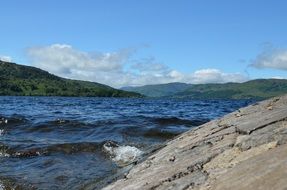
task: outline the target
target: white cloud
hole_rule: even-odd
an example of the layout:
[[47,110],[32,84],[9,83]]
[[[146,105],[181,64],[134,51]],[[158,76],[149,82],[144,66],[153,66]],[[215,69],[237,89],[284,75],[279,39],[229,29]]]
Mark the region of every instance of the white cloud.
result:
[[122,49],[116,52],[94,53],[88,53],[74,49],[72,46],[63,44],[55,44],[50,46],[38,47],[34,47],[27,49],[27,54],[33,65],[40,68],[62,77],[98,82],[115,87],[130,86],[136,86],[150,84],[157,84],[175,82],[198,83],[213,83],[236,82],[241,82],[247,80],[247,77],[239,73],[225,73],[215,69],[205,69],[186,74],[172,69],[165,65],[156,61],[154,57],[137,60],[132,60],[132,56],[136,52],[136,48]]
[[198,84],[209,83],[218,83],[235,82],[243,82],[247,80],[247,78],[246,76],[239,73],[225,73],[217,69],[203,69],[201,70],[196,71],[192,74],[191,75],[191,79],[192,83]]
[[273,76],[275,77],[271,77],[271,79],[286,79],[286,77],[278,76]]
[[255,60],[253,60],[251,65],[250,66],[257,68],[271,68],[281,70],[287,70],[287,49],[273,48],[267,48],[257,56]]
[[28,48],[27,51],[28,55],[32,62],[41,68],[46,69],[54,73],[59,74],[73,74],[74,72],[85,71],[91,72],[96,71],[113,71],[122,69],[122,65],[127,59],[129,57],[130,51],[129,49],[123,49],[118,52],[114,53],[89,53],[83,52],[73,49],[70,45],[60,44],[54,44],[54,45],[42,47],[38,47]]
[[3,61],[8,62],[12,62],[12,58],[9,56],[0,55],[0,60]]

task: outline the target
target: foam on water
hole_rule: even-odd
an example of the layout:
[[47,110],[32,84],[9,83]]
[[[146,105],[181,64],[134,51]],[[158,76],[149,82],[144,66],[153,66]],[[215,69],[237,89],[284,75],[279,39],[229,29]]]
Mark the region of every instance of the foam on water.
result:
[[1,137],[4,133],[4,129],[0,129],[0,135]]
[[127,146],[129,145],[124,146],[120,146],[114,143],[109,142],[105,144],[104,143],[103,149],[109,154],[113,161],[117,163],[120,166],[125,166],[132,163],[137,161],[143,153],[141,150],[133,146]]
[[3,124],[1,123],[6,124],[8,123],[8,120],[4,118],[1,118],[0,120],[0,124]]
[[0,180],[0,190],[4,190],[5,188],[5,187],[1,182]]
[[9,157],[10,155],[8,153],[4,152],[0,152],[0,157]]
[[121,146],[115,149],[115,158],[114,156],[113,161],[118,162],[116,163],[121,163],[125,164],[134,162],[138,160],[139,158],[143,153],[142,151],[135,147],[131,146]]
[[[0,150],[0,157],[9,157],[10,155],[5,152],[6,151]],[[0,135],[1,137],[4,133],[4,129],[0,129]],[[0,190],[1,190],[1,182],[0,184]]]

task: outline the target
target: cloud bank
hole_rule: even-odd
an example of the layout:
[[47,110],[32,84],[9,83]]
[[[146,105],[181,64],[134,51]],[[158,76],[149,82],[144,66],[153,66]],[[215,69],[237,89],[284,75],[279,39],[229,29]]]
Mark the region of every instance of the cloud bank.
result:
[[0,59],[1,61],[12,62],[12,58],[9,56],[0,55]]
[[139,60],[133,60],[132,57],[136,52],[136,48],[128,48],[119,50],[115,52],[93,53],[84,52],[73,48],[72,46],[63,44],[55,44],[48,46],[27,48],[27,53],[28,57],[33,65],[40,68],[62,77],[83,80],[93,81],[109,85],[114,87],[131,86],[136,86],[150,84],[158,84],[174,82],[182,82],[198,84],[201,83],[214,83],[237,82],[242,82],[248,79],[245,75],[238,73],[225,73],[216,69],[204,69],[196,71],[192,73],[183,73],[176,70],[172,69],[165,65],[156,61],[156,59],[152,57]]
[[261,69],[265,68],[269,68],[281,70],[287,70],[287,49],[277,48],[269,48],[267,49],[266,49],[257,56],[255,60],[252,61],[252,65],[251,63],[250,66]]

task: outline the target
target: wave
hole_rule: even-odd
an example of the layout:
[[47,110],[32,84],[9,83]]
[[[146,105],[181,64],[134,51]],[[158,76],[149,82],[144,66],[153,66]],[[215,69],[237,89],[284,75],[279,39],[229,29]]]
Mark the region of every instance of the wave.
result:
[[176,136],[188,130],[193,127],[198,126],[210,121],[209,119],[198,119],[190,120],[182,119],[175,117],[144,117],[144,118],[149,121],[145,123],[139,123],[139,124],[134,122],[133,125],[125,127],[120,131],[124,136],[137,137],[141,137],[159,139],[165,140],[174,138]]
[[7,146],[2,144],[0,147],[0,154],[2,157],[5,156],[21,158],[25,158],[39,156],[46,156],[57,153],[68,154],[73,154],[77,153],[88,152],[92,153],[99,152],[99,150],[101,150],[103,143],[87,142],[84,142],[80,143],[73,143],[57,144],[44,147],[34,148],[23,150],[18,150],[15,148],[11,148]]
[[209,121],[209,119],[195,119],[193,120],[181,119],[177,117],[161,117],[157,118],[151,118],[152,121],[160,125],[181,125],[192,126],[196,126],[201,125]]
[[61,131],[67,133],[76,132],[85,130],[97,127],[93,124],[76,120],[61,119],[57,119],[55,120],[47,121],[34,123],[30,125],[25,127],[25,131],[29,132],[48,133],[57,131]]
[[143,133],[144,138],[145,137],[152,138],[170,139],[175,137],[176,136],[180,134],[180,132],[163,130],[157,129],[151,129]]
[[[170,126],[181,126],[192,127],[204,124],[210,120],[206,118],[190,119],[192,120],[175,117],[151,117],[140,115],[141,116],[129,117],[120,117],[111,119],[94,121],[87,121],[85,122],[77,118],[73,119],[58,118],[54,120],[42,121],[37,121],[37,118],[31,118],[31,120],[26,119],[22,116],[2,117],[0,115],[0,127],[3,126],[8,128],[8,126],[10,131],[12,126],[18,126],[22,127],[17,129],[19,129],[29,133],[42,133],[63,132],[67,133],[78,132],[87,132],[87,130],[93,130],[97,128],[118,127],[118,126],[123,127],[134,125],[135,126],[147,126],[148,129],[150,125],[154,127],[154,128]],[[0,134],[2,134],[3,130]]]
[[110,142],[106,142],[103,146],[104,151],[109,154],[110,158],[115,162],[116,162],[118,166],[122,167],[138,161],[143,154],[144,152],[137,148],[133,146],[131,146],[125,145],[121,146],[112,141],[108,141]]
[[26,120],[25,117],[18,115],[13,115],[9,117],[1,116],[0,117],[0,126],[7,126],[11,127],[10,126],[23,124],[27,122],[27,118]]
[[106,155],[119,166],[125,166],[132,163],[136,162],[143,153],[144,152],[133,146],[127,145],[120,145],[114,141],[105,141],[100,143],[94,142],[69,143],[60,144],[56,144],[44,147],[34,148],[23,150],[18,150],[15,148],[11,148],[3,144],[0,145],[0,157],[28,158],[32,157],[41,156],[48,156],[54,154],[65,154],[90,153],[95,153],[99,154]]
[[9,147],[5,145],[2,143],[0,143],[0,157],[8,157],[11,155],[7,152],[9,152]]

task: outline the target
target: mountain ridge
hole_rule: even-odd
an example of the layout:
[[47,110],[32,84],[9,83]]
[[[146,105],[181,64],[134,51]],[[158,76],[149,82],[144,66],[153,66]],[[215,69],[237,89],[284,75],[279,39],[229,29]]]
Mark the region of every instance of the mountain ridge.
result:
[[265,99],[281,95],[287,93],[287,79],[256,79],[241,83],[228,82],[230,83],[221,83],[199,84],[195,84],[179,83],[184,87],[176,86],[180,88],[173,89],[173,83],[162,84],[156,85],[148,85],[137,87],[121,88],[129,91],[141,93],[146,96],[151,97],[165,97],[180,98],[203,99]]
[[157,84],[151,85],[147,85],[135,87],[130,87],[132,86],[127,87],[123,87],[120,89],[133,92],[137,92],[146,96],[151,97],[160,97],[173,95],[182,91],[193,85],[191,84],[177,82],[173,82],[175,83]]
[[74,96],[105,97],[144,97],[138,93],[132,92],[128,92],[121,90],[115,89],[109,86],[102,84],[94,82],[85,81],[68,79],[57,76],[39,68],[4,61],[0,61],[0,95],[12,96]]

